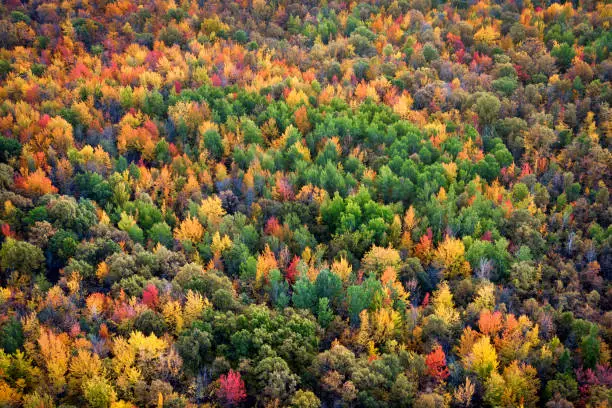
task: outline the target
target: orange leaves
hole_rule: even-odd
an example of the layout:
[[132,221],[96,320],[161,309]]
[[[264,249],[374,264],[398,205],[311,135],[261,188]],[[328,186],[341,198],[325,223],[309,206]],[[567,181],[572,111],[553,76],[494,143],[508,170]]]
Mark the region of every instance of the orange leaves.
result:
[[436,345],[431,353],[426,356],[425,363],[427,367],[427,371],[428,375],[432,376],[436,381],[442,381],[446,379],[450,374],[449,370],[446,366],[446,357],[444,351],[440,345]]
[[23,189],[28,195],[36,197],[52,193],[56,193],[58,190],[52,183],[45,173],[40,167],[34,172],[21,177],[17,177],[15,181],[17,187]]
[[294,113],[294,119],[297,127],[302,135],[306,135],[310,131],[311,127],[309,120],[306,106],[302,105]]
[[433,249],[432,231],[428,227],[427,233],[422,235],[419,241],[414,248],[415,256],[420,259],[423,264],[429,264],[433,258],[434,253]]
[[266,282],[268,278],[269,272],[275,269],[278,269],[278,264],[275,255],[267,244],[263,253],[259,255],[257,260],[256,275],[256,286],[260,287]]
[[141,152],[145,159],[149,160],[153,159],[154,152],[156,144],[159,138],[159,133],[156,125],[151,120],[143,118],[141,114],[135,115],[128,113],[122,120],[120,124],[121,129],[117,138],[117,147],[120,153],[122,154],[130,150]]
[[86,302],[87,308],[91,317],[95,317],[100,315],[106,310],[107,299],[105,295],[101,293],[94,293],[87,297]]
[[38,340],[38,344],[40,348],[40,353],[43,357],[49,380],[50,383],[60,392],[66,383],[65,376],[68,367],[69,357],[67,344],[68,338],[66,334],[55,335],[50,329],[43,329]]
[[483,310],[480,315],[479,322],[478,321],[479,330],[484,334],[488,336],[497,334],[502,327],[502,314],[498,311],[492,313],[490,310]]

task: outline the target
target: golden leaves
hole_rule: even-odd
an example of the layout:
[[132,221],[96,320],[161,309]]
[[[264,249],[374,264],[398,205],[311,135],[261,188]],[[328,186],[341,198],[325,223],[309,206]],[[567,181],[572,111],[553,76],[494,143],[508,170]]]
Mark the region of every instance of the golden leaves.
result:
[[200,223],[197,218],[193,217],[189,217],[184,220],[181,223],[174,231],[174,237],[178,240],[186,240],[190,241],[194,243],[199,243],[203,237],[204,231],[204,227]]

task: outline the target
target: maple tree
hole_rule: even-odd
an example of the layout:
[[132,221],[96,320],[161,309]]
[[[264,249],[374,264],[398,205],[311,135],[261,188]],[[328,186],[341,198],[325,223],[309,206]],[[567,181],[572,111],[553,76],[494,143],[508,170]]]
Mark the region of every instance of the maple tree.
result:
[[432,351],[427,355],[425,359],[425,363],[427,367],[427,371],[434,379],[438,381],[442,381],[446,379],[450,374],[449,370],[446,366],[446,356],[441,346],[437,344]]
[[232,370],[231,370],[226,374],[222,374],[219,379],[219,388],[216,395],[228,406],[234,406],[240,404],[246,397],[246,393],[244,381],[242,379],[240,373]]

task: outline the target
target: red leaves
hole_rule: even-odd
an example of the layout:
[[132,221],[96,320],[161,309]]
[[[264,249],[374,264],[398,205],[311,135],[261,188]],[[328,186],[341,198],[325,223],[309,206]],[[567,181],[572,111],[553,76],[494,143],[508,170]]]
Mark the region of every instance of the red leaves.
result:
[[446,366],[446,359],[445,354],[440,345],[437,345],[432,352],[427,355],[425,361],[427,368],[427,373],[431,376],[437,381],[443,381],[451,374]]
[[14,237],[14,233],[12,232],[9,224],[4,223],[4,224],[1,225],[0,230],[3,236],[4,235],[6,237]]
[[148,284],[146,288],[144,289],[142,297],[142,302],[146,305],[151,308],[154,308],[157,304],[159,300],[158,294],[158,290],[155,285],[151,284]]
[[288,266],[286,270],[286,278],[287,282],[293,284],[298,276],[298,272],[297,267],[299,263],[300,259],[296,254]]
[[41,116],[38,123],[41,128],[45,128],[49,122],[50,120],[50,116],[47,114],[45,114]]
[[265,234],[270,235],[275,235],[279,234],[281,227],[279,222],[277,218],[273,216],[267,220],[264,230]]
[[87,78],[91,77],[91,72],[87,66],[83,63],[79,61],[75,65],[75,66],[69,75],[70,79],[72,80],[76,80],[82,78]]
[[221,375],[219,379],[219,388],[216,395],[228,406],[236,405],[243,401],[246,397],[246,393],[244,381],[241,378],[240,373],[230,370],[227,375]]

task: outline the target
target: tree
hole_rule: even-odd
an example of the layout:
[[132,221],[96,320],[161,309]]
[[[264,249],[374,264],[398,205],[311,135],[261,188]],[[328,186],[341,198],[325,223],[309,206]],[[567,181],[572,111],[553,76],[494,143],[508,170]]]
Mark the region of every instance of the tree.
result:
[[485,400],[491,405],[508,408],[520,406],[535,408],[539,399],[538,394],[539,380],[535,369],[529,365],[525,364],[520,364],[516,361],[505,368],[501,376],[494,371],[486,384]]
[[15,318],[11,318],[9,321],[4,324],[0,330],[0,349],[2,349],[6,352],[11,354],[22,348],[25,339],[21,322]]
[[443,268],[445,277],[449,279],[459,276],[468,276],[471,270],[469,263],[464,259],[465,250],[464,243],[460,240],[446,236],[444,241],[440,244],[435,252],[435,256],[434,260]]
[[446,356],[441,346],[437,344],[432,351],[427,355],[425,359],[425,363],[427,367],[427,373],[431,376],[437,381],[443,381],[451,374],[446,366]]
[[8,237],[3,244],[0,250],[0,265],[4,272],[16,271],[25,275],[32,275],[40,270],[45,259],[41,249],[25,241],[18,241],[12,238]]
[[189,217],[182,221],[179,227],[175,228],[174,233],[174,237],[178,240],[185,240],[190,241],[196,244],[200,242],[204,233],[204,227],[200,223],[195,217]]
[[551,51],[551,55],[556,58],[557,64],[563,73],[571,66],[572,61],[575,57],[576,53],[572,45],[566,43],[562,43],[554,47]]
[[432,301],[432,304],[435,316],[441,319],[445,324],[450,325],[456,323],[459,319],[459,315],[454,306],[453,297],[447,282],[442,282],[434,293]]
[[491,343],[490,338],[486,336],[482,336],[474,343],[471,352],[463,360],[465,368],[477,374],[482,379],[486,379],[490,377],[492,373],[496,372],[498,365],[497,354],[495,349]]
[[93,408],[110,408],[112,404],[116,399],[116,394],[113,388],[104,378],[99,377],[95,377],[90,379],[83,384],[83,394],[89,405]]
[[497,119],[501,105],[499,99],[493,95],[489,93],[482,93],[476,100],[475,110],[478,115],[481,125],[486,126],[492,124],[495,119]]
[[218,161],[222,158],[224,150],[223,144],[220,134],[215,130],[208,130],[203,134],[204,144],[205,148],[208,150],[214,160]]
[[234,406],[239,404],[246,399],[247,396],[244,382],[241,377],[240,373],[232,370],[230,370],[227,375],[224,374],[219,377],[219,387],[217,391],[217,397],[227,406]]
[[66,344],[67,340],[66,334],[56,335],[49,329],[43,329],[38,340],[38,344],[40,348],[40,352],[44,360],[49,381],[57,392],[62,392],[66,382],[65,377],[68,367],[69,359],[68,348]]
[[23,188],[28,195],[35,197],[39,197],[43,195],[52,193],[56,193],[58,190],[52,183],[45,173],[41,168],[39,168],[32,173],[30,173],[21,178],[17,180],[17,185]]
[[321,406],[321,402],[317,396],[311,391],[298,390],[294,395],[291,400],[291,408],[318,408]]
[[299,378],[291,372],[285,360],[279,357],[267,357],[262,360],[254,367],[253,374],[254,375],[258,392],[258,399],[263,403],[276,401],[279,403],[283,403],[289,399],[294,392]]

